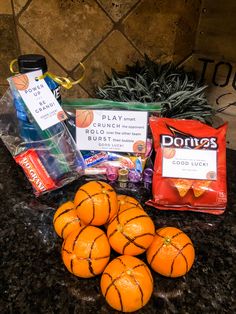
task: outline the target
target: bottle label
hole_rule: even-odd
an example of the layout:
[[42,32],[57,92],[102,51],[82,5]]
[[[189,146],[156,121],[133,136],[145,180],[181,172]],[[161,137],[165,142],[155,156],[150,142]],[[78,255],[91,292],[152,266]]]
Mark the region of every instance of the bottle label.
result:
[[22,167],[28,179],[38,194],[39,194],[46,191],[54,189],[56,186],[54,182],[46,170],[39,158],[35,150],[33,149],[28,149],[28,150],[14,157],[15,161]]
[[36,79],[42,75],[42,70],[30,72],[25,74],[17,75],[8,79],[12,88],[17,90],[24,102],[27,108],[41,129],[44,130],[66,119],[67,118],[65,113],[44,79]]
[[60,86],[57,86],[57,87],[51,90],[54,96],[57,100],[60,104],[61,102],[61,97],[60,90]]

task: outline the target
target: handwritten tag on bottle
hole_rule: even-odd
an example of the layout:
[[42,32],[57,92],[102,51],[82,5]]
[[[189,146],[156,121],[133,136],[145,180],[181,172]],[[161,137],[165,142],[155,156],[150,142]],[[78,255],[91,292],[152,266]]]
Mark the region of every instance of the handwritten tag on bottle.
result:
[[[19,93],[23,101],[23,108],[25,109],[27,116],[29,111],[41,129],[44,130],[66,119],[66,115],[47,84],[44,79],[36,79],[43,74],[41,70],[39,71],[35,71],[24,74],[17,75],[8,79],[13,90],[16,89],[13,92]],[[26,108],[24,108],[25,104]]]

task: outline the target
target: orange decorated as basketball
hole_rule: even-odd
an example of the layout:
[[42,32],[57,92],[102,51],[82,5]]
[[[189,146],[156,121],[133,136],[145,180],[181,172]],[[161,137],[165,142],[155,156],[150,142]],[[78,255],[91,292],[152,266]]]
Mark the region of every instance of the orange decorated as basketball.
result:
[[138,153],[145,153],[146,151],[146,143],[144,141],[140,140],[138,141],[136,141],[133,145],[133,152]]
[[77,210],[76,212],[74,204],[72,201],[70,201],[63,203],[57,210],[54,215],[53,224],[54,224],[54,228],[59,237],[66,238],[72,231],[76,230],[79,230],[83,225],[81,221],[77,215]]
[[102,225],[108,222],[117,212],[118,206],[116,193],[112,187],[108,184],[104,182],[100,181],[90,181],[79,188],[75,196],[74,203],[75,204],[78,216],[82,221],[85,224],[98,225],[96,226]]
[[153,290],[153,279],[151,273],[149,269],[145,263],[139,259],[132,256],[124,255],[116,258],[109,263],[105,269],[102,275],[101,280],[101,291],[107,302],[111,307],[119,311],[126,312],[132,312],[142,308],[148,302],[151,297]]
[[12,79],[13,82],[16,89],[19,90],[24,90],[28,88],[29,86],[29,80],[27,76],[28,75],[23,74],[22,75],[14,76]]
[[93,111],[91,110],[78,110],[76,114],[76,126],[80,128],[84,128],[88,127],[92,123],[94,116]]
[[79,277],[88,278],[93,277],[97,275],[102,273],[108,262],[110,257],[110,246],[106,234],[100,229],[96,227],[92,226],[83,226],[80,230],[72,232],[68,236],[64,241],[62,247],[62,258],[65,265],[68,270],[73,274]]
[[139,207],[141,209],[143,209],[140,203],[134,198],[130,196],[126,195],[119,194],[118,196],[117,194],[118,205],[118,209],[117,213],[119,213],[125,210],[134,208]]
[[173,148],[165,148],[167,147],[163,148],[163,157],[167,159],[170,159],[174,157],[176,153],[176,150]]
[[107,234],[111,247],[117,252],[121,254],[132,255],[138,255],[143,253],[151,244],[153,240],[155,232],[154,224],[152,220],[144,210],[137,206],[137,207],[129,210],[125,210],[114,216],[108,226],[107,230]]
[[119,194],[121,195],[117,195],[118,207],[117,213],[111,218],[107,224],[105,224],[105,228],[107,228],[112,219],[119,213],[123,211],[124,211],[139,207],[141,209],[143,209],[140,203],[134,198],[127,195],[123,195]]
[[151,245],[147,251],[147,260],[153,270],[164,276],[171,277],[179,277],[185,275],[191,268],[193,264],[195,256],[195,251],[191,240],[184,232],[179,229],[172,227],[165,227],[156,231],[155,237]]

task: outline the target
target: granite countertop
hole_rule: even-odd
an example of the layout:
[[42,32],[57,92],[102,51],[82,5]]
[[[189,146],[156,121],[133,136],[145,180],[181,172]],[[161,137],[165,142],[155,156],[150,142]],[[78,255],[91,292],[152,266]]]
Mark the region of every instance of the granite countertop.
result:
[[[58,205],[72,197],[81,182],[75,182],[57,192],[38,198],[34,197],[30,186],[21,169],[17,166],[4,146],[0,142],[0,217],[1,225],[0,238],[1,248],[0,313],[45,313],[116,313],[106,303],[101,295],[99,288],[100,277],[89,279],[81,279],[74,276],[67,271],[62,262],[60,252],[62,242],[54,232],[52,224],[53,215]],[[235,313],[236,309],[234,300],[235,292],[234,288],[235,264],[235,248],[236,226],[235,222],[236,204],[236,151],[227,150],[228,190],[228,206],[225,214],[218,216],[187,212],[161,212],[148,207],[147,211],[155,221],[156,227],[173,226],[180,228],[190,236],[194,244],[196,252],[196,260],[191,270],[186,276],[176,279],[166,278],[153,273],[155,283],[153,296],[147,305],[137,313]],[[145,199],[145,193],[141,196]]]

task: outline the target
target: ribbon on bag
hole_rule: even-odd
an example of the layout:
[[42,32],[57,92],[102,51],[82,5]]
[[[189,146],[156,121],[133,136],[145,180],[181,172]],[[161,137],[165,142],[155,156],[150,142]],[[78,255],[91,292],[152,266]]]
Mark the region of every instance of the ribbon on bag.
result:
[[[75,81],[71,81],[69,78],[65,77],[57,76],[48,71],[46,72],[42,75],[37,78],[39,79],[43,79],[47,76],[49,77],[60,85],[67,89],[69,89],[73,87],[73,85],[79,84],[84,78],[85,72],[85,65],[84,67],[83,63],[79,62],[80,65],[83,70],[83,74],[82,75],[79,79]],[[17,59],[15,59],[11,61],[9,66],[11,73],[15,74],[19,74],[19,71],[15,71],[14,66],[17,61]]]

